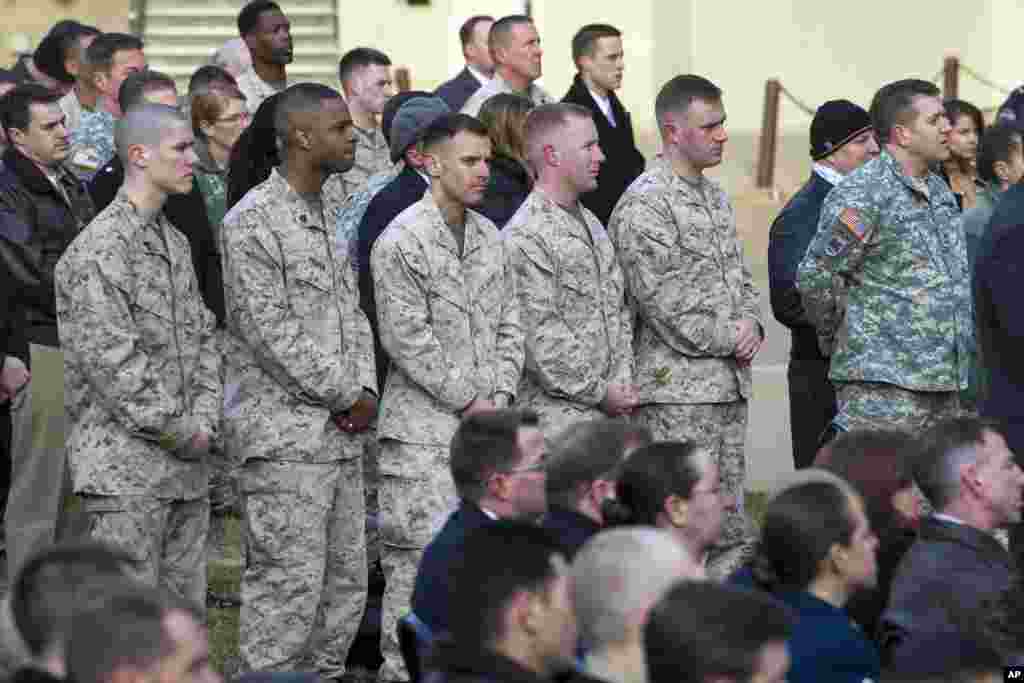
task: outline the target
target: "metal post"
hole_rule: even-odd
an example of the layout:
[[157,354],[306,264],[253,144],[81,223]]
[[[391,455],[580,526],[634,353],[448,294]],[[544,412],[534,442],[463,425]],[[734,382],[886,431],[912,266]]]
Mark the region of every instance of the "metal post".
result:
[[944,98],[958,98],[959,65],[959,60],[957,56],[948,56],[944,59],[943,70],[943,92]]
[[757,188],[770,189],[774,187],[774,173],[776,160],[777,138],[781,84],[778,79],[769,79],[765,85],[765,96],[761,134],[760,138],[756,182]]
[[399,67],[395,69],[394,74],[397,92],[406,92],[411,90],[411,75],[409,67]]

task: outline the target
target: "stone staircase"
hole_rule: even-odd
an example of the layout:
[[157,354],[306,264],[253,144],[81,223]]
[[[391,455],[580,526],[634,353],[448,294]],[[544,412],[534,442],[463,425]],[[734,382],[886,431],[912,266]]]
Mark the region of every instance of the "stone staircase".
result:
[[[184,92],[189,78],[196,68],[208,62],[214,51],[228,40],[237,36],[237,14],[247,0],[142,0],[140,21],[147,59],[151,68],[168,74],[178,82],[180,91]],[[336,0],[277,0],[290,21],[294,45],[294,62],[288,66],[289,79],[295,81],[313,81],[337,87],[337,66],[339,58],[337,36]]]

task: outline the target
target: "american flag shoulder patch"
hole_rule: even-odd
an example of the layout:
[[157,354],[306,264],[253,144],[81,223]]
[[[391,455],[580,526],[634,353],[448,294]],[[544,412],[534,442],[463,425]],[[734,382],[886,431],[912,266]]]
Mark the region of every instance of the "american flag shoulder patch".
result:
[[858,211],[852,208],[846,208],[839,214],[839,222],[843,224],[858,240],[863,242],[867,233],[867,228]]

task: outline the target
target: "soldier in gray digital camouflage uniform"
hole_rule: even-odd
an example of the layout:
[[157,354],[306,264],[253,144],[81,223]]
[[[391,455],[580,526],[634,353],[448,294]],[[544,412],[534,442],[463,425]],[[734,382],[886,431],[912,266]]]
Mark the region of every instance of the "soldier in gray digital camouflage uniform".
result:
[[525,125],[531,165],[540,173],[534,189],[505,228],[502,236],[515,269],[526,352],[526,365],[519,389],[519,405],[534,409],[541,418],[541,428],[550,440],[576,421],[630,414],[637,403],[638,393],[633,385],[632,312],[625,302],[625,282],[612,244],[601,222],[579,202],[579,195],[597,188],[597,174],[604,159],[591,111],[571,104],[550,104],[532,110]]
[[186,238],[168,222],[161,209],[168,195],[189,192],[195,159],[191,127],[176,108],[146,103],[130,111],[117,125],[117,149],[126,171],[125,183],[112,203],[94,219],[65,252],[55,271],[59,331],[69,372],[67,392],[78,399],[67,447],[74,489],[82,498],[92,538],[123,547],[138,559],[143,580],[165,585],[198,604],[204,603],[206,588],[205,542],[209,523],[208,472],[207,455],[218,434],[222,406],[221,363],[213,314],[203,305]]
[[246,669],[265,671],[317,670],[324,678],[339,678],[365,607],[367,583],[362,455],[376,411],[376,378],[369,324],[360,309],[353,270],[334,246],[333,220],[343,199],[334,175],[350,168],[354,155],[354,140],[348,108],[338,92],[324,86],[299,83],[285,91],[278,102],[275,125],[282,146],[282,164],[232,208],[223,221],[222,246],[228,325],[236,350],[227,357],[226,419],[230,450],[242,458],[240,477],[248,555],[241,588],[240,650]]
[[628,295],[639,316],[634,350],[641,405],[636,416],[660,440],[690,440],[717,458],[724,492],[736,502],[727,512],[721,539],[709,556],[709,575],[722,578],[745,561],[752,551],[752,538],[743,509],[746,464],[744,451],[751,384],[751,363],[763,341],[759,299],[737,235],[733,210],[723,188],[703,175],[703,171],[720,163],[726,139],[725,114],[719,88],[700,76],[688,75],[675,77],[664,86],[657,97],[656,111],[665,153],[625,191],[612,216],[609,231],[619,253],[628,286]]
[[379,422],[382,559],[387,582],[382,619],[382,650],[386,661],[379,675],[384,682],[407,678],[396,639],[396,620],[409,609],[416,572],[424,549],[457,504],[449,468],[449,445],[461,417],[510,405],[515,396],[523,365],[523,342],[514,277],[495,225],[468,207],[481,203],[489,175],[490,142],[482,123],[464,114],[449,114],[437,120],[425,131],[421,144],[432,185],[424,197],[396,217],[376,241],[370,256],[382,343],[391,361]]
[[961,413],[958,392],[966,387],[973,322],[972,303],[965,242],[956,201],[950,189],[930,168],[949,156],[947,137],[950,129],[937,88],[929,82],[904,79],[881,88],[870,105],[874,126],[884,147],[880,155],[846,177],[826,198],[817,232],[799,268],[797,285],[823,347],[831,352],[830,378],[837,388],[838,413],[833,422],[834,431],[886,427],[904,428],[916,434],[939,420]]

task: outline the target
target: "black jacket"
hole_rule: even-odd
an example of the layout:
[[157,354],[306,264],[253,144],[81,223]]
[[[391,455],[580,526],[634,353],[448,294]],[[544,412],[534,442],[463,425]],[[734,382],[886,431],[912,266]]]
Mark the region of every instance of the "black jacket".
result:
[[1024,184],[1018,183],[1002,195],[980,242],[974,276],[974,296],[977,331],[981,364],[984,368],[988,386],[981,397],[978,410],[983,416],[997,418],[1005,422],[1008,445],[1017,454],[1024,454],[1024,361],[1019,352],[1024,342],[1024,298],[1017,298],[1022,283],[1021,276],[1024,271]]
[[792,335],[791,354],[792,360],[824,360],[819,347],[815,328],[808,320],[796,284],[798,266],[816,233],[823,203],[833,186],[814,172],[805,184],[786,204],[771,226],[768,252],[770,299],[775,319],[790,329]]
[[5,151],[0,169],[0,255],[20,297],[27,341],[53,347],[59,346],[53,273],[59,259],[78,233],[94,218],[96,211],[83,184],[68,169],[59,169],[59,182],[69,198],[64,199],[40,169],[12,146]]
[[481,86],[480,81],[470,72],[468,68],[464,68],[460,73],[450,80],[442,84],[436,89],[435,94],[447,103],[452,112],[459,112],[468,100]]
[[[887,607],[882,616],[882,630],[888,643],[884,656],[894,668],[907,673],[930,670],[944,657],[953,657],[963,649],[957,642],[969,640],[964,627],[974,622],[979,610],[1010,586],[1014,570],[1012,558],[992,535],[975,528],[930,517],[922,521],[918,539],[907,552],[896,571]],[[934,649],[923,645],[930,642],[943,642],[945,647],[922,659],[921,654]],[[957,662],[948,661],[942,665],[951,669]]]
[[467,535],[477,529],[495,523],[477,505],[464,500],[455,512],[451,514],[438,534],[426,547],[417,572],[412,599],[412,609],[416,616],[430,628],[435,638],[447,632],[449,625],[448,617],[449,601],[449,573],[453,562],[461,553]]
[[516,212],[532,190],[532,181],[525,167],[514,159],[502,156],[493,156],[491,163],[491,172],[483,203],[474,209],[494,222],[499,229],[503,228]]
[[567,554],[567,559],[572,560],[581,547],[594,535],[601,531],[602,527],[591,519],[575,511],[556,505],[551,505],[544,517],[542,527],[551,532],[561,543]]
[[[170,223],[188,239],[191,251],[194,270],[204,303],[216,318],[218,326],[223,326],[225,317],[225,307],[222,266],[218,251],[214,242],[214,232],[209,223],[203,198],[197,183],[193,182],[192,190],[186,194],[169,196],[164,206],[164,212]],[[124,169],[120,157],[114,156],[90,181],[89,190],[100,211],[112,202],[124,181]]]
[[481,649],[475,646],[468,647],[459,645],[447,639],[443,639],[436,643],[433,656],[426,666],[425,683],[552,683],[550,679],[545,678],[524,668],[514,661],[492,651]]
[[384,187],[371,201],[357,230],[358,242],[359,285],[361,306],[370,323],[374,339],[378,385],[383,393],[389,362],[380,341],[370,261],[372,246],[383,231],[399,214],[423,198],[428,186],[422,176],[410,166],[406,166],[399,175]]
[[580,196],[581,202],[606,226],[618,200],[633,181],[645,171],[645,159],[636,146],[630,114],[624,108],[614,92],[610,93],[609,99],[613,115],[617,125],[613,127],[594,100],[579,73],[562,101],[585,107],[594,112],[594,120],[598,131],[600,147],[606,158],[601,167],[598,179],[598,189]]

